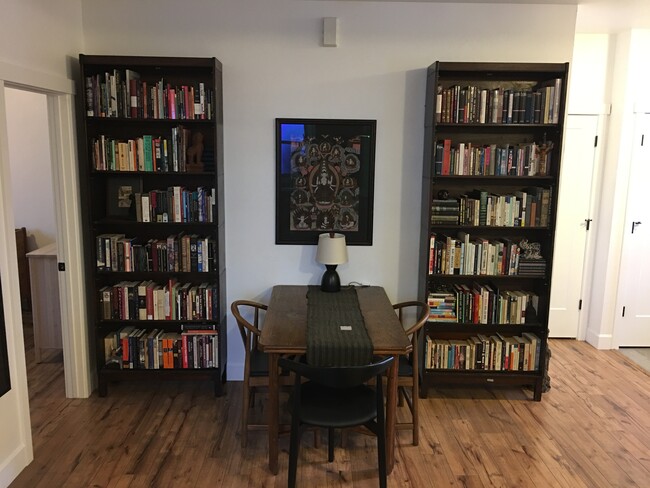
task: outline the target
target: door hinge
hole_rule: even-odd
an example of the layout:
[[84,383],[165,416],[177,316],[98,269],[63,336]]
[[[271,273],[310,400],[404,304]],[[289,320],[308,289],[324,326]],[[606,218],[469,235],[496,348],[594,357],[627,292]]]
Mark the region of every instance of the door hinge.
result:
[[593,219],[585,219],[586,225],[586,229],[587,231],[590,230],[590,223],[591,223]]
[[645,145],[644,144],[644,134],[642,134],[641,141],[641,146]]
[[63,272],[65,271],[65,263],[63,262],[59,262],[58,265],[58,271]]
[[623,306],[622,313],[622,317],[626,316],[625,315],[625,308],[627,307]]
[[579,301],[579,305],[578,310],[581,310],[582,309],[582,305],[583,301],[581,298]]
[[595,136],[594,147],[597,147],[598,141],[598,135]]

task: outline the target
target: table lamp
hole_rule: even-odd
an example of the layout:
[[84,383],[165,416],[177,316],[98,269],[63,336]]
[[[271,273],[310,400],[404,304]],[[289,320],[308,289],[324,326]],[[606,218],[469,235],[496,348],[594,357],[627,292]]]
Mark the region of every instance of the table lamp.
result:
[[318,248],[317,247],[316,261],[326,266],[326,270],[322,277],[321,286],[321,290],[325,292],[336,292],[340,291],[340,279],[336,270],[337,265],[347,263],[348,259],[346,244],[345,235],[333,232],[325,233],[319,235]]

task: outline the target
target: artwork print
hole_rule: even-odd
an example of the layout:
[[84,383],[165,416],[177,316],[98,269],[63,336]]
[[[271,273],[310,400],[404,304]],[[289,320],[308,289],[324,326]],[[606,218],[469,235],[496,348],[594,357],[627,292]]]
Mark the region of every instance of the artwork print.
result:
[[318,234],[329,231],[344,233],[348,244],[368,245],[372,244],[372,207],[374,168],[375,121],[347,120],[276,119],[277,142],[277,189],[276,244],[316,244]]

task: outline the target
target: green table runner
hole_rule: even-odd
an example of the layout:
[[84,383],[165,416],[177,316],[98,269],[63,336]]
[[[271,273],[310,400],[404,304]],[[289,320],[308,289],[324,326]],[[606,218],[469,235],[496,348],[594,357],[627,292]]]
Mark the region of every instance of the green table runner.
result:
[[318,286],[309,286],[307,294],[308,305],[307,328],[307,363],[317,366],[349,366],[364,365],[370,363],[372,359],[373,345],[366,329],[355,288],[345,289],[334,293],[322,292]]

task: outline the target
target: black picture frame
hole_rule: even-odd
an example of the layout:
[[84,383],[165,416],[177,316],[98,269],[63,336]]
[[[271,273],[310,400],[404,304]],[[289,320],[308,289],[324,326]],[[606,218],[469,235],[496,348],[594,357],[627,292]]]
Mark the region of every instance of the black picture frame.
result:
[[135,221],[136,217],[135,195],[142,192],[142,184],[139,177],[134,176],[115,176],[107,179],[107,194],[106,217],[111,219]]
[[373,220],[376,120],[339,119],[276,118],[276,244],[317,244],[319,234],[330,231],[345,234],[347,245],[372,245],[373,235]]

